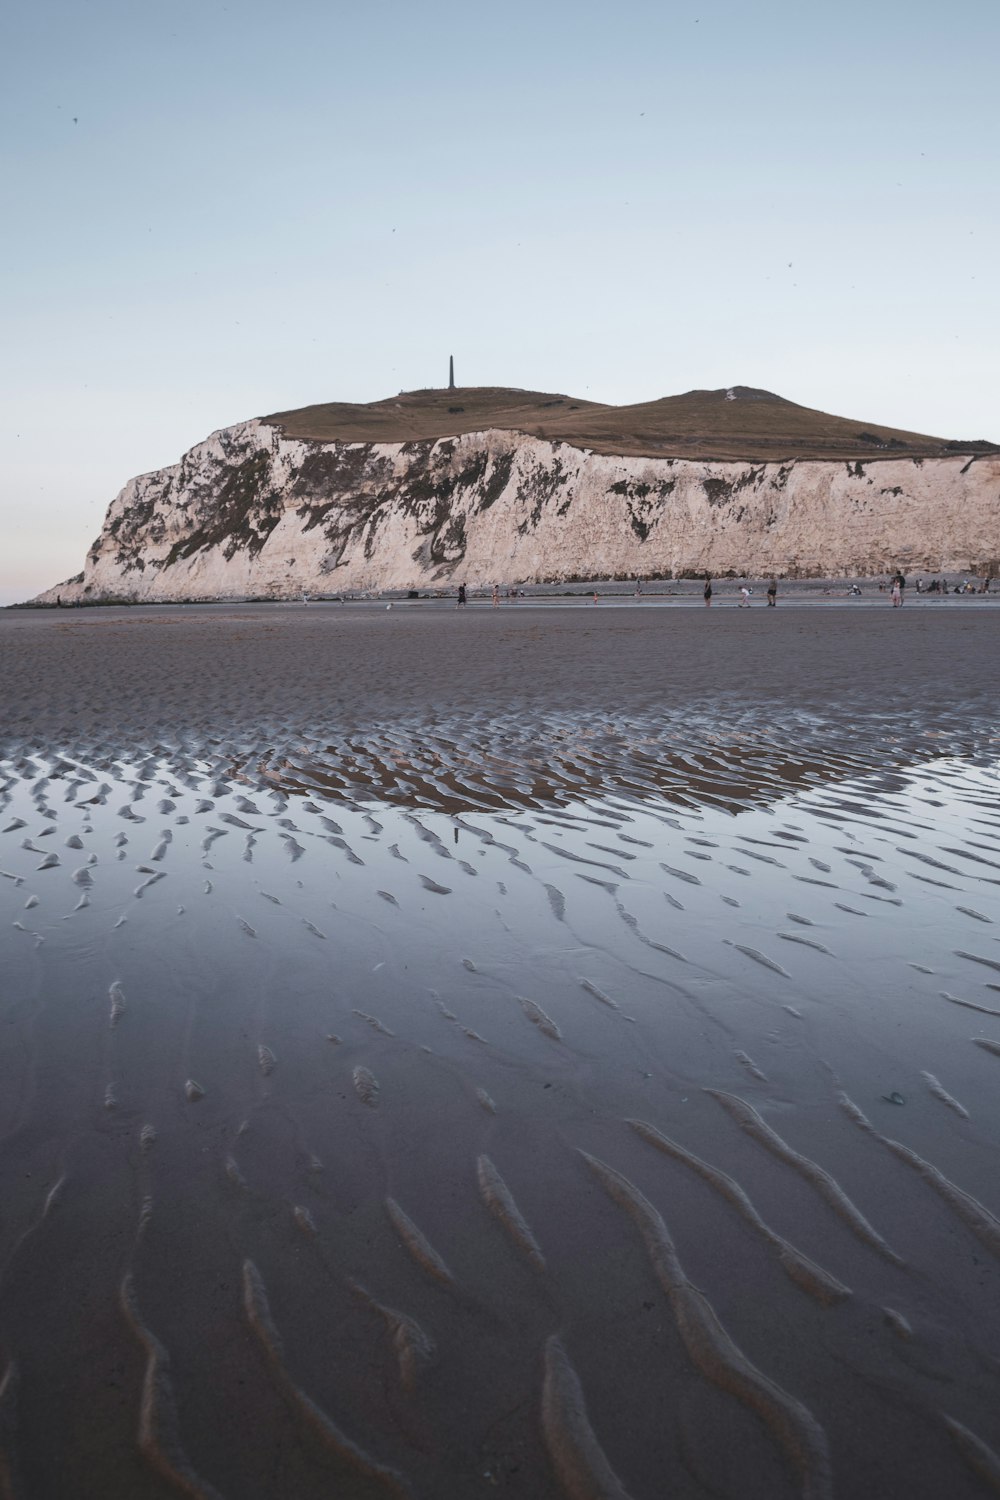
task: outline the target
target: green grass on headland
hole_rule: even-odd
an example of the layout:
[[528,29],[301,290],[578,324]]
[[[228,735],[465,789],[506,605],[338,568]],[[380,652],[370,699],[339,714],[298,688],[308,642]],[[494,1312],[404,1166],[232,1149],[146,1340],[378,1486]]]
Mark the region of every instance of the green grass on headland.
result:
[[414,391],[368,404],[328,403],[270,415],[262,419],[280,427],[288,437],[330,441],[394,443],[451,436],[488,429],[513,430],[610,455],[772,461],[789,459],[862,460],[1000,452],[1000,447],[982,440],[954,441],[844,418],[809,409],[771,393],[740,386],[712,391],[698,391],[629,406],[614,407],[567,396],[506,388],[476,387]]

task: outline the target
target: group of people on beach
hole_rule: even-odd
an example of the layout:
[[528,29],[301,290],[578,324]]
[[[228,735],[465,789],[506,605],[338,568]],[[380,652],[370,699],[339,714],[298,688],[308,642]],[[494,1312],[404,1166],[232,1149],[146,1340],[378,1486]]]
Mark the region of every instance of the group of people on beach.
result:
[[[458,585],[456,607],[465,608],[468,602],[468,585],[464,582]],[[499,608],[501,601],[501,590],[499,584],[495,583],[491,587],[491,603],[493,608]],[[507,600],[525,597],[524,589],[507,589]]]
[[[771,577],[766,593],[766,604],[770,607],[776,607],[777,595],[777,578]],[[750,607],[750,602],[753,591],[753,586],[746,583],[740,587],[740,594],[739,607]],[[704,582],[703,597],[706,606],[711,606],[713,595],[712,580],[709,575]]]
[[[899,608],[903,605],[907,583],[905,576],[899,568],[890,579],[880,578],[878,582],[879,592],[889,591],[893,608]],[[953,586],[951,592],[958,594],[989,594],[992,576],[986,575],[978,589],[974,581],[966,580]],[[935,593],[948,594],[948,581],[935,579],[926,584],[918,578],[915,583],[916,593]],[[750,607],[754,590],[752,584],[745,582],[739,588],[738,608]],[[771,577],[766,590],[766,603],[768,607],[776,607],[778,590],[777,578]],[[703,597],[705,606],[710,607],[713,600],[713,581],[710,575],[704,580]],[[458,586],[456,607],[466,607],[468,600],[468,588],[465,582]],[[501,601],[501,591],[498,583],[491,586],[491,600],[493,608],[498,608]],[[852,582],[847,592],[849,597],[861,597],[862,591],[857,582]],[[524,589],[507,590],[507,599],[525,597]],[[642,581],[637,579],[634,592],[636,598],[642,598]],[[593,604],[599,603],[599,594],[595,589],[592,596]],[[829,594],[835,591],[825,586],[821,592]],[[303,600],[307,603],[307,596],[303,594]]]
[[[960,583],[955,583],[950,591],[954,594],[961,594],[972,595],[977,594],[990,594],[991,575],[986,575],[978,587],[973,579],[965,579]],[[918,578],[915,583],[916,593],[930,593],[949,594],[947,579],[931,579],[928,583],[924,584],[922,579]]]

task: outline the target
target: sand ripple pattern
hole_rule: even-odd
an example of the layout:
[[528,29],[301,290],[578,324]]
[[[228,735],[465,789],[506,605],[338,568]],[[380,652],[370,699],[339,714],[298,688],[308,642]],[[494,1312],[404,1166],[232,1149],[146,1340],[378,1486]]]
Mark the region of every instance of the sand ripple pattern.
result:
[[245,1261],[243,1268],[243,1296],[247,1320],[271,1366],[277,1380],[307,1424],[336,1456],[345,1460],[349,1467],[364,1477],[379,1480],[385,1493],[407,1500],[413,1494],[410,1486],[400,1475],[379,1463],[343,1433],[340,1429],[292,1379],[287,1369],[283,1344],[272,1317],[265,1287],[259,1271],[251,1261]]
[[705,1377],[740,1400],[764,1421],[801,1477],[801,1494],[808,1500],[829,1500],[833,1493],[828,1443],[823,1429],[804,1406],[750,1363],[719,1323],[712,1307],[685,1275],[662,1217],[626,1177],[584,1152],[585,1159],[605,1189],[636,1223],[657,1277],[668,1298],[681,1338],[691,1359]]
[[[784,627],[782,611],[713,612],[634,658],[624,612],[577,611],[571,673],[560,617],[486,611],[504,657],[477,658],[474,609],[433,635],[433,694],[398,669],[424,637],[418,611],[355,615],[277,607],[233,612],[62,611],[43,653],[17,645],[49,625],[3,617],[0,673],[0,1494],[375,1500],[485,1495],[780,1500],[793,1495],[971,1500],[997,1486],[1000,1211],[996,1182],[1000,967],[1000,752],[980,664],[968,697],[956,699],[977,617],[964,612],[947,638],[888,611],[867,636],[880,683],[917,638],[946,701],[857,696],[857,652],[836,682],[834,614]],[[785,683],[789,656],[806,649],[828,690]],[[308,681],[294,652],[303,613],[324,667]],[[103,642],[99,670],[66,671],[81,635]],[[592,653],[615,638],[613,673]],[[357,696],[355,647],[369,674]]]
[[542,1405],[542,1425],[551,1462],[561,1485],[569,1500],[630,1500],[629,1496],[610,1466],[591,1427],[579,1378],[558,1336],[552,1335],[545,1345]]
[[708,1090],[747,1133],[780,1160],[809,1182],[859,1238],[895,1264],[903,1264],[902,1260],[873,1227],[830,1174],[816,1162],[793,1148],[769,1126],[753,1108],[740,1098],[715,1090]]
[[735,1207],[744,1219],[777,1253],[779,1261],[789,1277],[819,1302],[829,1305],[850,1296],[850,1290],[834,1277],[797,1250],[783,1237],[765,1223],[744,1191],[734,1179],[678,1145],[647,1124],[634,1120],[628,1122],[639,1136],[657,1149],[683,1162],[710,1184]]
[[170,1362],[165,1348],[143,1322],[139,1313],[132,1277],[126,1274],[121,1287],[121,1305],[126,1318],[136,1338],[144,1349],[147,1359],[143,1384],[138,1434],[138,1447],[154,1468],[158,1470],[176,1492],[196,1500],[221,1500],[220,1492],[194,1472],[180,1444],[175,1396],[170,1375]]
[[489,1157],[481,1155],[477,1164],[477,1178],[481,1196],[486,1206],[514,1243],[535,1269],[541,1271],[545,1270],[545,1261],[540,1248],[506,1184]]

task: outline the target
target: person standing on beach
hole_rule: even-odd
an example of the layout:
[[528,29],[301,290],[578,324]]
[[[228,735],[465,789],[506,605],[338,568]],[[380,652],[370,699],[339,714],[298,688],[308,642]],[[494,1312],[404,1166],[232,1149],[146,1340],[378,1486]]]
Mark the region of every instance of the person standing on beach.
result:
[[494,583],[492,587],[492,605],[494,608],[498,608],[500,604],[500,593],[498,584]]
[[461,583],[458,588],[458,592],[457,607],[466,607],[467,601],[467,587],[465,583]]
[[711,578],[707,577],[705,582],[703,595],[705,606],[710,607],[712,600],[712,587]]
[[776,607],[777,585],[776,579],[772,577],[767,590],[767,605],[771,607]]
[[739,603],[739,607],[750,607],[750,597],[752,593],[752,588],[746,585],[742,585],[740,591],[741,597]]
[[892,579],[891,594],[891,600],[893,608],[901,607],[902,601],[901,589],[898,575]]

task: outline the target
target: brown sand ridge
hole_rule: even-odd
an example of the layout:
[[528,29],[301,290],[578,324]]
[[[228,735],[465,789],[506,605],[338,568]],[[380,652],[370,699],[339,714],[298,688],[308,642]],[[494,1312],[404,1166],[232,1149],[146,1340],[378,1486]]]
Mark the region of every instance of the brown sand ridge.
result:
[[510,430],[611,455],[732,459],[925,457],[999,450],[991,443],[955,441],[839,417],[805,407],[766,391],[739,386],[710,391],[700,390],[619,408],[570,396],[506,388],[470,387],[413,391],[368,404],[328,403],[268,415],[261,420],[280,426],[288,437],[325,441],[397,443],[495,429]]

